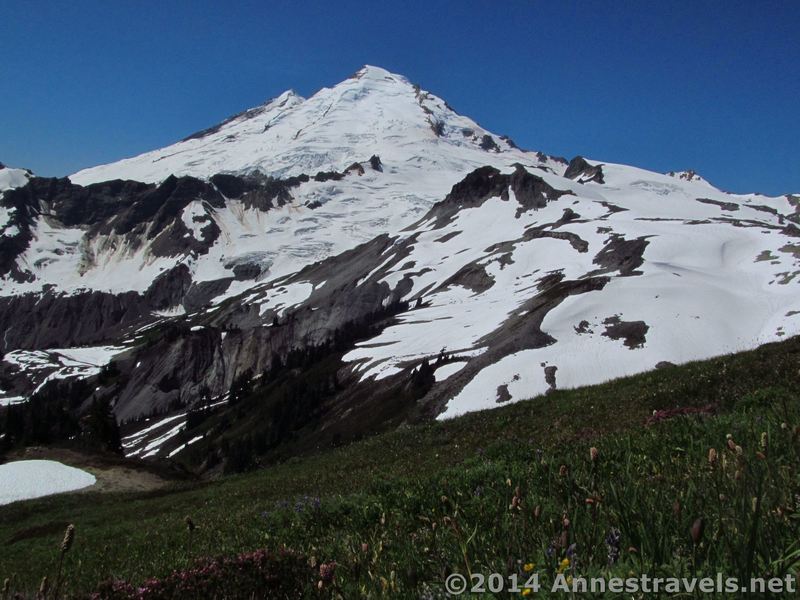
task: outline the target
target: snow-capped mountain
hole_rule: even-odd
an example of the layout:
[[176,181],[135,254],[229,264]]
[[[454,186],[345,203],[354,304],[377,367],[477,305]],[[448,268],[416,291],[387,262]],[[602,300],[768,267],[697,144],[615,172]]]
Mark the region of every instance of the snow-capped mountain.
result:
[[[186,421],[187,411],[201,404],[236,413],[225,401],[243,383],[266,386],[260,406],[292,404],[272,412],[257,434],[279,444],[287,428],[335,440],[415,419],[451,416],[578,385],[747,348],[800,332],[800,196],[728,195],[690,170],[665,174],[577,157],[569,161],[519,149],[508,139],[492,134],[402,77],[367,66],[351,78],[306,100],[290,92],[164,149],[77,173],[68,180],[14,180],[2,200],[5,232],[0,242],[5,404],[23,403],[34,391],[80,378],[97,378],[102,364],[113,356],[119,375],[104,379],[77,403],[110,397],[121,420],[169,412],[163,421],[149,422],[126,439],[126,451],[136,456],[175,455],[202,439],[211,449],[222,434],[217,428]],[[270,388],[289,372],[310,382],[323,372],[319,387]]]
[[114,163],[84,170],[70,176],[71,182],[83,185],[118,178],[157,183],[172,175],[188,175],[204,179],[218,173],[243,174],[258,171],[280,178],[327,171],[341,171],[350,165],[376,155],[396,173],[404,172],[405,176],[391,183],[415,197],[448,190],[455,181],[443,184],[437,173],[463,172],[464,168],[502,161],[487,159],[487,153],[524,161],[537,160],[515,148],[512,142],[486,131],[469,118],[459,115],[442,100],[412,84],[404,77],[374,66],[366,66],[350,78],[331,88],[324,88],[306,100],[289,90],[259,107],[250,109],[168,147]]
[[[131,180],[169,186],[174,177],[190,176],[206,181],[215,175],[266,176],[286,182],[287,192],[277,199],[288,206],[284,211],[268,213],[242,198],[226,197],[214,204],[203,197],[174,208],[186,226],[168,234],[186,237],[196,248],[194,252],[179,251],[172,240],[166,252],[157,241],[151,223],[143,223],[146,235],[120,237],[119,215],[106,214],[112,231],[85,231],[89,223],[53,224],[46,210],[31,218],[32,241],[16,261],[23,276],[5,280],[3,295],[40,291],[44,284],[69,294],[84,289],[108,292],[146,291],[158,275],[182,263],[190,271],[193,283],[215,281],[231,275],[235,266],[245,264],[262,279],[292,273],[304,265],[345,250],[385,232],[395,231],[419,217],[467,173],[485,164],[502,167],[518,162],[564,170],[566,164],[540,154],[522,152],[508,140],[490,133],[448,107],[445,102],[409,83],[405,78],[375,67],[367,67],[331,89],[325,88],[306,101],[291,91],[167,148],[74,174],[70,182],[84,186],[110,180]],[[242,291],[248,285],[236,283],[230,293]],[[205,192],[217,196],[220,183]]]

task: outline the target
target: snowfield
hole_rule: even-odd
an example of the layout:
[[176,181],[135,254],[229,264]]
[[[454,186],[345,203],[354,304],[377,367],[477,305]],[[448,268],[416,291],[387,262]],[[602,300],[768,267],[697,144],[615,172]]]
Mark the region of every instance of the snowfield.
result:
[[49,460],[21,460],[0,465],[0,506],[14,502],[83,489],[95,484],[97,478],[83,470],[68,466],[58,462]]

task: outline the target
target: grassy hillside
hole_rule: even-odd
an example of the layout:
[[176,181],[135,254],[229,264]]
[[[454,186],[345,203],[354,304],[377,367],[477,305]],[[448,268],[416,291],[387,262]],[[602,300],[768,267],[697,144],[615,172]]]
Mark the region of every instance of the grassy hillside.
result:
[[[270,584],[274,596],[443,598],[443,579],[452,572],[519,574],[521,585],[532,572],[547,586],[559,572],[574,576],[716,573],[742,577],[794,573],[800,557],[800,337],[736,355],[664,369],[587,388],[565,391],[441,423],[406,428],[303,459],[293,459],[269,469],[207,483],[177,484],[165,490],[136,494],[73,494],[0,507],[0,579],[10,578],[10,590],[31,594],[46,574],[52,587],[57,571],[61,539],[67,523],[75,524],[75,542],[63,558],[64,588],[75,595],[97,590],[101,581],[122,580],[138,585],[154,577],[141,597],[158,598],[172,595],[246,597]],[[128,597],[125,585],[119,583],[103,597]],[[196,562],[214,556],[230,557],[228,561]],[[270,553],[241,555],[264,547]]]

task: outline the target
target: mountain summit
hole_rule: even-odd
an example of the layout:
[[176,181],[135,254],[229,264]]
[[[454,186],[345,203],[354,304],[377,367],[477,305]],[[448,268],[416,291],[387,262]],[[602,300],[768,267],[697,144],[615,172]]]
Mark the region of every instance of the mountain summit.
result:
[[404,77],[377,67],[366,66],[351,77],[331,88],[324,88],[306,100],[290,90],[260,106],[250,109],[168,147],[114,163],[80,171],[70,177],[73,183],[86,184],[116,178],[159,183],[170,175],[189,175],[205,179],[217,173],[249,173],[257,170],[276,178],[322,171],[338,171],[376,154],[386,163],[424,172],[434,168],[443,171],[481,166],[487,162],[486,152],[510,154],[515,161],[526,159],[511,143],[483,129],[470,119],[456,113],[441,99],[413,85]]

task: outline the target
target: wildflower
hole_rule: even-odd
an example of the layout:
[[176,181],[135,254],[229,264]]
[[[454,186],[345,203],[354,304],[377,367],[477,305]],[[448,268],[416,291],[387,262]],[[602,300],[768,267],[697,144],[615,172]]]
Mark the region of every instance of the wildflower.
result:
[[782,422],[780,427],[781,427],[782,430],[787,430],[788,428],[788,424],[786,422]]
[[710,448],[708,452],[708,462],[712,467],[717,463],[718,457],[717,452],[715,448]]
[[570,564],[570,560],[569,558],[565,558],[561,560],[560,565],[561,568],[564,569],[568,568]]
[[531,563],[526,563],[525,565],[524,563],[523,570],[526,572],[530,572],[534,570],[535,566],[535,564]]
[[595,447],[591,447],[589,453],[590,451],[590,459],[592,462],[596,462],[599,457],[599,450]]
[[607,557],[609,566],[614,565],[619,558],[620,554],[621,531],[618,528],[612,527],[609,531],[605,539],[605,543],[608,550]]
[[732,434],[728,433],[727,435],[726,433],[726,440],[732,440],[733,438]]
[[335,574],[336,562],[330,562],[328,563],[322,563],[319,568],[320,580],[324,584],[330,583],[333,579]]
[[690,533],[692,540],[695,545],[699,544],[702,539],[704,531],[705,526],[704,519],[701,517],[696,519],[690,529]]
[[733,439],[729,438],[727,441],[727,446],[729,450],[734,451],[735,451],[736,445],[736,444]]
[[521,595],[526,597],[531,595],[532,593],[532,589],[530,588],[526,588],[522,590]]
[[568,586],[571,586],[573,581],[573,577],[570,575],[566,577],[566,582]]
[[566,555],[567,559],[575,561],[574,560],[576,554],[577,546],[575,543],[574,543],[568,547],[566,551]]

